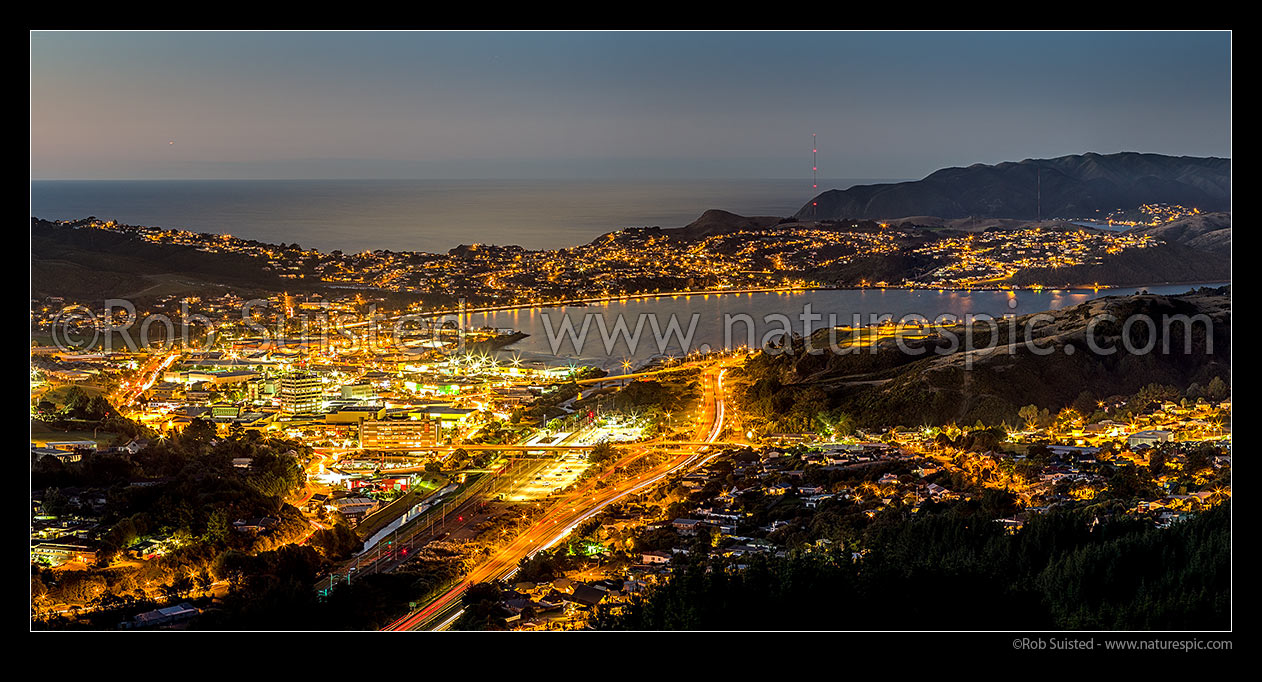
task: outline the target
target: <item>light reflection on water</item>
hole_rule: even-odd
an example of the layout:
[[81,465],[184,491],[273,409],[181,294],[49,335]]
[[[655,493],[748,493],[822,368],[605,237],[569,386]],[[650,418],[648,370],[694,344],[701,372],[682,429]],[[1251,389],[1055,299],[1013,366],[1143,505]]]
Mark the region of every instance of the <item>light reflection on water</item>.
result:
[[[946,313],[961,318],[969,314],[999,317],[1010,313],[1019,315],[1074,306],[1096,297],[1133,294],[1143,289],[1155,294],[1179,294],[1198,287],[1184,284],[1092,290],[1048,289],[1040,291],[962,291],[927,289],[858,289],[729,294],[725,295],[708,294],[614,301],[597,305],[557,308],[535,308],[470,314],[469,325],[476,327],[514,328],[531,335],[499,353],[502,358],[516,357],[556,364],[573,362],[613,369],[627,360],[636,366],[663,352],[667,355],[682,355],[679,336],[666,334],[672,315],[685,335],[695,315],[696,323],[688,345],[689,351],[705,345],[717,349],[725,346],[725,316],[747,315],[754,320],[754,340],[787,325],[799,334],[805,327],[802,317],[809,303],[811,314],[823,316],[809,323],[812,329],[855,323],[853,315],[860,315],[859,324],[869,324],[888,314],[896,321],[912,314],[933,320]],[[569,319],[575,334],[580,333],[587,315],[592,317],[582,347],[576,352],[570,337],[561,331],[564,317]],[[625,337],[614,332],[619,317],[623,320],[631,337],[643,317],[639,342],[629,349]],[[730,345],[742,345],[749,337],[745,322],[726,324],[733,339]],[[548,332],[549,324],[555,338],[560,338],[559,352],[554,355]],[[604,320],[607,333],[602,336],[599,317]],[[652,316],[659,322],[657,334],[652,325]]]

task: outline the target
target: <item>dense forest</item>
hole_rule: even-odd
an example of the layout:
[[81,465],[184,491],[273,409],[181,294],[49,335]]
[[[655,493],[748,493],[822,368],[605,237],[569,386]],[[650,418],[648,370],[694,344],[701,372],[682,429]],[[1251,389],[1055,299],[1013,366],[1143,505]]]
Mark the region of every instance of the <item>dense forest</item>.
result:
[[1230,504],[1223,504],[1202,515],[1162,530],[1138,520],[1118,519],[1101,523],[1081,512],[1059,512],[1035,517],[1015,534],[1008,534],[1000,525],[952,511],[868,528],[865,552],[858,558],[847,550],[829,548],[790,552],[786,557],[756,556],[744,559],[744,570],[736,570],[728,558],[693,562],[628,605],[599,606],[596,622],[600,629],[660,630],[1099,629],[1229,629],[1231,570]]

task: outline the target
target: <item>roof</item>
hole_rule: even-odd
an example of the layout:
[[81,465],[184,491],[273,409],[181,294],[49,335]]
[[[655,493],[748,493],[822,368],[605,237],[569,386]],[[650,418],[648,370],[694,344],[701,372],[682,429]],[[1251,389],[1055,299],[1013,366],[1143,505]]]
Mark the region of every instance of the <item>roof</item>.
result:
[[600,603],[607,596],[606,592],[590,585],[584,584],[580,584],[575,587],[573,594],[573,600],[583,604],[591,606]]

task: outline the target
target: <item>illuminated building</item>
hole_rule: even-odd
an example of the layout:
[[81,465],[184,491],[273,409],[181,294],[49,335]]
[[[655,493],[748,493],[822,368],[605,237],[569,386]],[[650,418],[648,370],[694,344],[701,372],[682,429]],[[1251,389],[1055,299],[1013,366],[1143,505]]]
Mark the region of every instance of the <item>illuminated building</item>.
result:
[[281,379],[278,393],[280,398],[282,411],[287,414],[311,414],[319,412],[321,407],[321,382],[317,376],[306,373],[294,373],[286,376]]
[[429,420],[364,420],[360,427],[361,446],[369,449],[406,450],[433,447],[438,443],[438,424]]

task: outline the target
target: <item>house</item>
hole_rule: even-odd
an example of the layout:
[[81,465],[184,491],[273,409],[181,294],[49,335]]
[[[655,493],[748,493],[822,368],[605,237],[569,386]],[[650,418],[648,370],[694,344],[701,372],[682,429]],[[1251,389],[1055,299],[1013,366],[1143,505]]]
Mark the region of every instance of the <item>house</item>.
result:
[[331,504],[334,508],[351,522],[355,523],[375,511],[380,505],[379,501],[365,497],[346,497],[333,500]]
[[122,628],[137,628],[164,625],[187,620],[200,613],[199,609],[186,602],[176,606],[162,608],[137,615],[132,623],[123,623]]
[[1173,433],[1165,430],[1144,430],[1130,435],[1127,440],[1128,446],[1132,448],[1143,446],[1151,447],[1158,444],[1171,441],[1173,437]]
[[279,519],[275,517],[268,516],[246,519],[239,519],[233,522],[234,529],[241,532],[257,534],[266,531],[279,524]]
[[84,563],[95,563],[97,554],[95,548],[84,544],[56,543],[45,542],[35,545],[31,550],[31,556],[36,559],[43,559],[54,566],[71,561],[78,561]]
[[1000,524],[1009,534],[1014,533],[1022,528],[1024,524],[1023,520],[1014,516],[1006,518],[995,519],[995,522]]
[[812,495],[804,498],[804,504],[806,508],[817,508],[823,501],[834,497],[830,494],[820,494],[818,495]]
[[594,606],[602,602],[608,596],[605,590],[598,587],[581,583],[575,586],[572,596],[572,600],[580,604],[587,606]]
[[328,495],[323,493],[314,493],[306,504],[308,512],[315,513],[324,508],[328,500]]
[[671,555],[669,552],[659,551],[651,551],[642,553],[642,564],[668,564],[671,560]]
[[672,520],[672,527],[678,532],[685,535],[695,535],[699,527],[705,524],[702,521],[693,519],[681,519]]
[[47,457],[61,460],[63,462],[76,462],[82,460],[82,455],[80,451],[68,451],[60,449],[31,445],[31,462],[35,463]]

